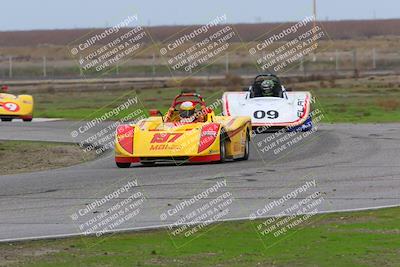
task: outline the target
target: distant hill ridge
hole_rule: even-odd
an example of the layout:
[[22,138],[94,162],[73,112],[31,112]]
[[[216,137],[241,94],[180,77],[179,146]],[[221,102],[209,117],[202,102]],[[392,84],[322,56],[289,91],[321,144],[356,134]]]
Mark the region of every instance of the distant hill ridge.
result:
[[[400,35],[400,19],[386,19],[384,20],[353,20],[331,21],[322,21],[321,23],[332,39],[342,39],[365,38],[377,36]],[[92,31],[92,34],[101,33],[105,29],[60,29],[56,30],[43,30],[21,31],[6,31],[0,32],[0,46],[35,46],[47,44],[52,45],[66,45]],[[287,22],[285,23],[269,23],[247,24],[234,24],[232,25],[238,32],[243,41],[250,41],[255,40],[260,35],[271,31],[278,26],[284,24],[288,26],[296,22]],[[154,40],[159,41],[163,41],[180,31],[189,32],[198,27],[200,25],[183,26],[162,26],[144,27],[151,35]],[[212,31],[217,31],[224,26],[215,26]],[[121,31],[127,31],[130,29],[124,29]],[[105,38],[104,42],[108,42]]]

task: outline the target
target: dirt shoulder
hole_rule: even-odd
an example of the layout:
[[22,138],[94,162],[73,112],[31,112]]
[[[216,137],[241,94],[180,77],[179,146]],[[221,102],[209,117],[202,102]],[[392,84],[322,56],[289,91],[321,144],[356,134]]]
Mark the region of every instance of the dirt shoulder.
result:
[[0,141],[0,175],[14,174],[19,173],[38,171],[59,168],[78,164],[95,158],[95,153],[92,154],[83,152],[77,145],[73,144],[47,142],[25,141]]

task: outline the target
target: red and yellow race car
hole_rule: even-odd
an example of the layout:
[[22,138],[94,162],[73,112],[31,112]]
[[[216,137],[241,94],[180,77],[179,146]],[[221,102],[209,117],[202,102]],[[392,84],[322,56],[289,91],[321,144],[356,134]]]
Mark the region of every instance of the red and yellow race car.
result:
[[24,121],[32,121],[33,115],[33,109],[34,103],[32,95],[20,95],[16,96],[5,92],[9,91],[7,86],[2,85],[0,93],[0,117],[1,121],[11,121],[14,119],[21,119]]
[[193,93],[183,93],[177,96],[165,116],[158,110],[150,110],[150,117],[142,120],[135,124],[118,126],[116,131],[115,150],[115,161],[117,166],[121,168],[128,168],[133,163],[139,162],[145,165],[152,165],[158,162],[223,162],[227,159],[244,160],[249,159],[251,128],[251,118],[247,116],[216,116],[213,110],[208,107],[200,95]]

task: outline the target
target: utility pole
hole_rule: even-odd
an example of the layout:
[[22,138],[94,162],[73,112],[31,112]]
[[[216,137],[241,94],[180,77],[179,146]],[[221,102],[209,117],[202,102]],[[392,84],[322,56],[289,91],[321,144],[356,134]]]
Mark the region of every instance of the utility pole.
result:
[[[317,0],[313,0],[313,15],[314,17],[313,26],[314,32],[316,27],[317,21]],[[317,61],[316,60],[316,55],[317,54],[313,53],[313,62]],[[316,31],[314,34],[314,40],[316,40]]]
[[313,25],[315,29],[317,17],[317,0],[313,0],[313,11],[314,21],[314,25]]

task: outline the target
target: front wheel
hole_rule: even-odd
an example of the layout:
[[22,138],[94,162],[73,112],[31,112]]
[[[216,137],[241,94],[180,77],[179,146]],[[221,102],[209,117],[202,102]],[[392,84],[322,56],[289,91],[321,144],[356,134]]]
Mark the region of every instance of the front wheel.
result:
[[131,165],[131,163],[127,162],[129,163],[126,163],[116,162],[117,167],[120,168],[129,168]]
[[32,118],[23,118],[22,120],[25,122],[31,122],[32,120]]
[[220,138],[220,158],[219,162],[222,163],[226,161],[226,139],[225,135],[221,135]]
[[1,121],[8,122],[10,122],[14,119],[10,118],[1,118]]

